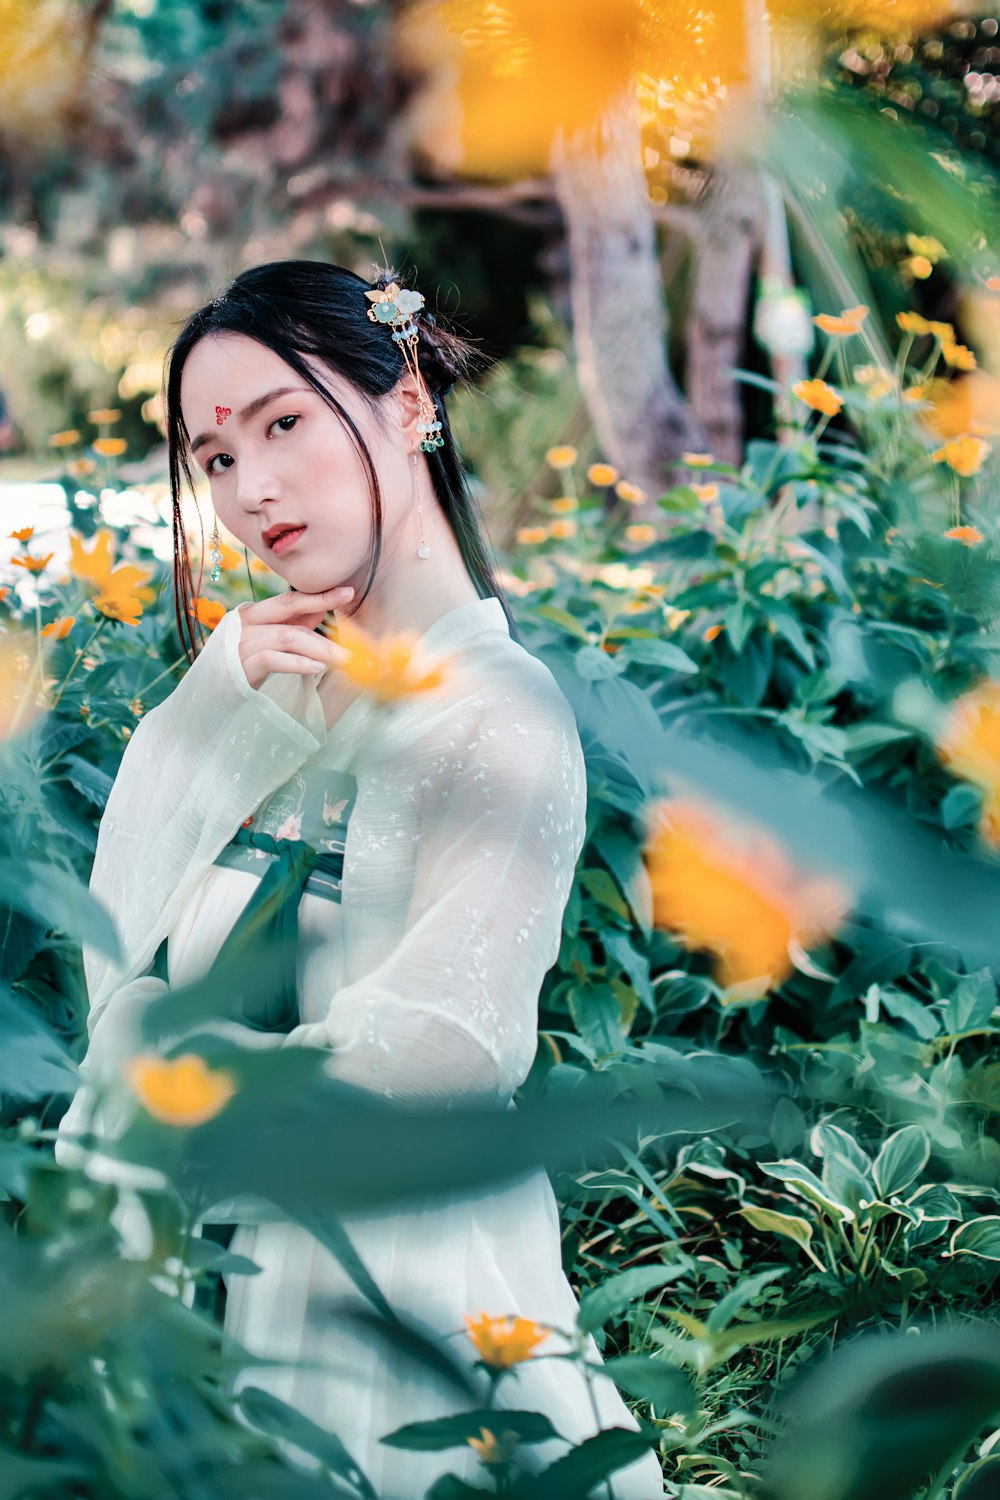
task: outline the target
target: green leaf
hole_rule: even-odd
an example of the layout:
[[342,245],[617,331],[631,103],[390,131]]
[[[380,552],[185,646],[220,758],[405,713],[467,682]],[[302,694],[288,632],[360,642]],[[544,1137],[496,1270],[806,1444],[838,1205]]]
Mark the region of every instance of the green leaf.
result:
[[684,673],[696,673],[699,669],[697,663],[677,645],[669,641],[654,639],[632,640],[626,643],[617,654],[618,660],[624,660],[627,664],[637,663],[660,666],[672,671]]
[[684,1274],[686,1267],[682,1265],[662,1265],[638,1267],[616,1274],[582,1297],[576,1325],[584,1332],[594,1332],[648,1292],[668,1284]]
[[853,1222],[856,1216],[850,1207],[832,1196],[823,1183],[810,1170],[794,1160],[788,1160],[769,1163],[760,1163],[761,1170],[785,1183],[789,1189],[832,1216],[845,1222]]
[[512,1493],[516,1500],[567,1500],[571,1496],[584,1496],[589,1494],[594,1486],[618,1470],[638,1460],[658,1444],[659,1434],[620,1428],[610,1428],[596,1433],[557,1460],[539,1475],[531,1477],[516,1485]]
[[631,917],[630,909],[608,871],[595,867],[582,870],[578,877],[580,883],[590,896],[601,905],[607,908],[626,921],[630,921]]
[[365,1500],[377,1500],[376,1491],[336,1434],[319,1426],[304,1415],[267,1391],[252,1385],[239,1390],[237,1400],[248,1420],[256,1427],[272,1436],[288,1440],[320,1459],[332,1470],[348,1480]]
[[590,644],[581,647],[574,655],[573,660],[577,674],[584,680],[591,681],[618,676],[625,670],[625,663],[618,659],[618,654],[608,653],[598,646]]
[[811,1249],[812,1227],[804,1218],[753,1205],[746,1205],[737,1211],[743,1217],[755,1228],[761,1231],[775,1234],[789,1239],[800,1246],[821,1271],[827,1269]]
[[705,1327],[712,1333],[717,1333],[725,1329],[738,1312],[756,1298],[765,1287],[775,1280],[786,1274],[787,1267],[773,1267],[746,1278],[728,1291],[719,1301],[709,1314]]
[[483,1426],[498,1435],[502,1428],[517,1432],[520,1443],[537,1443],[561,1436],[546,1416],[530,1411],[484,1408],[459,1413],[446,1417],[408,1423],[381,1437],[379,1441],[388,1446],[413,1451],[441,1451],[466,1445],[469,1437],[479,1438]]
[[590,642],[592,637],[582,622],[565,610],[549,604],[543,604],[536,607],[535,613],[557,624],[570,634],[584,642]]
[[985,1260],[1000,1261],[1000,1215],[990,1215],[977,1218],[962,1225],[952,1234],[949,1246],[949,1255],[967,1254]]
[[21,912],[51,930],[61,931],[77,943],[85,943],[114,958],[120,957],[119,940],[110,916],[75,875],[55,866],[32,860],[0,859],[0,904]]
[[629,1354],[606,1360],[599,1370],[632,1396],[650,1401],[660,1413],[680,1413],[693,1416],[697,1406],[696,1395],[686,1374],[660,1357],[637,1354]]
[[1000,1454],[991,1454],[973,1464],[964,1472],[952,1491],[952,1500],[995,1500],[1000,1491]]
[[884,1199],[900,1193],[921,1174],[930,1154],[930,1142],[922,1126],[908,1125],[897,1131],[886,1140],[874,1162],[873,1173],[877,1187]]
[[574,1026],[591,1048],[598,1059],[621,1051],[626,1044],[621,1001],[613,989],[605,983],[573,985],[567,993],[567,1003]]

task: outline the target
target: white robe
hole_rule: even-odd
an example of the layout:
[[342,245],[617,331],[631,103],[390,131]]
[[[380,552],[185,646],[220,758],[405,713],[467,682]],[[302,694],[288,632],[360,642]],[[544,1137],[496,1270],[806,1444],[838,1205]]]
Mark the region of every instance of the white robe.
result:
[[[90,889],[115,917],[124,953],[120,963],[84,948],[90,1007],[82,1083],[60,1128],[57,1158],[78,1161],[70,1140],[92,1109],[91,1084],[114,1078],[139,1045],[141,1012],[166,986],[148,971],[165,936],[171,983],[204,973],[253,889],[254,876],[212,864],[239,825],[308,767],[351,769],[358,791],[348,824],[341,903],[306,894],[300,909],[301,931],[322,941],[298,967],[300,1021],[287,1036],[214,1023],[251,1046],[311,1045],[330,1050],[330,1074],[395,1099],[448,1100],[487,1093],[507,1107],[535,1057],[539,989],[560,948],[562,917],[585,832],[586,775],[574,714],[547,667],[511,638],[500,602],[489,596],[442,614],[419,639],[420,658],[446,667],[445,685],[386,707],[358,697],[328,733],[315,679],[275,673],[251,689],[239,660],[240,611],[228,611],[175,691],[140,721],[128,744],[101,823]],[[456,1411],[455,1396],[338,1323],[321,1307],[325,1297],[358,1295],[331,1254],[309,1232],[244,1198],[205,1216],[241,1223],[231,1248],[262,1266],[262,1275],[229,1277],[225,1329],[253,1352],[282,1360],[320,1361],[323,1369],[252,1369],[245,1380],[272,1390],[339,1435],[381,1496],[412,1500],[449,1469],[473,1482],[483,1474],[472,1449],[413,1454],[380,1445],[378,1438],[402,1423]],[[571,1328],[578,1305],[561,1267],[557,1205],[547,1175],[539,1168],[514,1184],[434,1205],[343,1219],[352,1242],[390,1304],[434,1327],[462,1357],[475,1358],[462,1315],[516,1315]],[[543,1411],[572,1443],[597,1429],[582,1374],[563,1360],[536,1360],[502,1382],[496,1404]],[[651,1500],[664,1494],[659,1464],[651,1452],[613,1478],[617,1500]],[[637,1426],[610,1379],[594,1381],[602,1426]],[[121,1093],[94,1122],[98,1132],[114,1137],[134,1106]],[[98,1154],[87,1169],[128,1183],[127,1172]],[[543,1462],[559,1457],[566,1445],[552,1441],[531,1450]],[[141,1248],[142,1228],[125,1212],[122,1232]],[[565,1347],[554,1336],[539,1352]]]

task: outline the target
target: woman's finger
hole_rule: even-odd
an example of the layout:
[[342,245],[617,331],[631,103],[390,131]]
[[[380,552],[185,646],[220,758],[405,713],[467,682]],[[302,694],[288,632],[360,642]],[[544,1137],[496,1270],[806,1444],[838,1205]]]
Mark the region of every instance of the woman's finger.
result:
[[239,607],[244,623],[258,625],[277,623],[285,620],[298,619],[304,615],[316,615],[320,620],[328,612],[339,604],[346,604],[353,596],[354,590],[349,586],[338,586],[313,594],[292,590],[252,603],[243,603]]

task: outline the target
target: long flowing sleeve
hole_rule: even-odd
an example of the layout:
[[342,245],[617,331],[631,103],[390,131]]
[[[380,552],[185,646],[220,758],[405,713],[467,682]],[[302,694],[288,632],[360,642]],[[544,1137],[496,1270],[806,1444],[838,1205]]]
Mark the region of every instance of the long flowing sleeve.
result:
[[586,774],[577,728],[568,704],[542,668],[539,691],[508,693],[486,687],[456,722],[446,721],[428,743],[412,748],[399,776],[368,779],[367,797],[381,799],[380,820],[366,808],[372,886],[376,862],[388,863],[390,846],[378,838],[378,828],[396,831],[418,783],[423,792],[404,928],[378,963],[370,965],[375,904],[347,913],[349,948],[356,933],[366,948],[366,971],[336,991],[324,1018],[297,1026],[282,1042],[331,1047],[330,1075],[398,1100],[473,1094],[507,1100],[530,1068],[537,1041],[537,1004],[540,987],[560,948],[563,915],[585,832]]

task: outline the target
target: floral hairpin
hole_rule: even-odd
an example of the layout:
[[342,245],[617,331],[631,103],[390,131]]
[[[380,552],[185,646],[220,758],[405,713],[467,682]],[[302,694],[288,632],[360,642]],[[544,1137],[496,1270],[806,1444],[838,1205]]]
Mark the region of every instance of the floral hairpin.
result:
[[373,304],[368,310],[369,320],[391,326],[393,340],[397,343],[417,386],[420,419],[415,426],[422,435],[420,449],[431,453],[444,445],[441,420],[437,419],[436,410],[419,367],[419,331],[415,319],[425,303],[423,295],[415,290],[403,289],[393,281],[386,288],[366,291],[365,296]]

